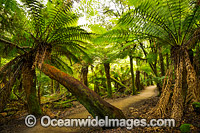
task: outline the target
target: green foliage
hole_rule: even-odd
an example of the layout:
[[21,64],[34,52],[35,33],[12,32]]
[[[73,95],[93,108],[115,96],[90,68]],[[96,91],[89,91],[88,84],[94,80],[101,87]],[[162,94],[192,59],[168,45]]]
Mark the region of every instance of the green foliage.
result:
[[157,83],[162,83],[162,80],[166,77],[164,76],[160,77],[153,77],[153,79],[151,79]]
[[157,53],[150,52],[147,56],[147,61],[151,63],[155,61],[156,59],[157,61]]
[[199,107],[200,109],[200,103],[198,102],[193,102],[192,105],[196,106],[194,107]]
[[[138,36],[142,36],[146,38],[155,38],[169,45],[175,46],[176,45],[188,45],[193,42],[186,42],[190,39],[197,36],[193,34],[196,29],[197,31],[196,23],[197,25],[200,14],[200,9],[197,3],[195,3],[191,4],[190,1],[186,0],[172,0],[164,1],[160,0],[152,1],[146,0],[148,1],[143,2],[134,9],[129,11],[129,12],[122,17],[119,21],[119,26],[122,26],[126,28],[131,28],[134,33]],[[190,7],[193,6],[193,8]]]
[[193,102],[192,105],[194,109],[195,112],[200,114],[200,102]]
[[[72,70],[68,63],[74,61],[76,62],[80,60],[79,56],[83,59],[89,59],[84,46],[89,45],[90,33],[84,30],[77,26],[78,16],[73,13],[71,9],[71,3],[66,2],[54,3],[48,2],[47,6],[45,6],[36,0],[24,0],[23,2],[28,14],[24,24],[19,23],[19,26],[15,25],[11,25],[13,29],[17,29],[13,35],[14,36],[0,38],[0,52],[3,57],[8,58],[10,55],[12,60],[2,68],[0,73],[1,81],[5,81],[8,79],[14,83],[8,87],[14,86],[16,78],[20,77],[22,73],[22,68],[28,57],[33,56],[33,59],[28,59],[33,69],[37,66],[40,67],[42,63],[46,60],[53,65],[59,68],[64,71],[72,74]],[[69,61],[69,62],[65,59],[63,59],[64,55]],[[22,9],[20,13],[25,15]],[[48,86],[49,85],[45,85],[47,90]],[[18,28],[21,26],[23,28]],[[11,34],[8,29],[9,34]],[[5,85],[3,89],[5,89]]]
[[181,133],[187,133],[191,131],[191,124],[182,124],[180,127]]

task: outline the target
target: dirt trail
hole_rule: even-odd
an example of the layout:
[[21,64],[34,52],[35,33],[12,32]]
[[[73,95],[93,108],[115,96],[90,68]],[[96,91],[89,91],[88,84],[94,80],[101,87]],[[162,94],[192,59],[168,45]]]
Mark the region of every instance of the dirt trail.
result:
[[[149,86],[144,89],[146,90],[141,91],[141,93],[137,95],[131,96],[125,98],[121,98],[116,100],[107,100],[107,102],[108,102],[115,106],[119,108],[124,112],[128,107],[137,102],[143,100],[157,95],[158,93],[156,89],[156,86]],[[51,127],[45,128],[41,126],[39,120],[38,121],[36,126],[32,128],[28,128],[21,132],[26,133],[60,133],[73,132],[77,132],[81,129],[80,128],[66,127]],[[82,112],[79,111],[79,112],[72,114],[66,117],[69,118],[87,118],[89,114],[87,110],[83,107],[81,109]]]

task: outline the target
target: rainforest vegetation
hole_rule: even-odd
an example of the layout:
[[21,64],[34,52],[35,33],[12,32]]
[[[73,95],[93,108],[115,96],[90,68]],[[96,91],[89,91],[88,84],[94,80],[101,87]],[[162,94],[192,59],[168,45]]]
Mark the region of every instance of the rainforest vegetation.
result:
[[[31,114],[39,118],[44,115],[48,115],[54,118],[66,118],[63,112],[67,112],[71,109],[78,110],[77,104],[83,105],[86,110],[94,117],[97,116],[103,119],[106,117],[119,119],[128,117],[124,111],[108,101],[110,100],[138,96],[142,97],[142,95],[148,86],[156,86],[157,90],[156,96],[150,96],[151,99],[143,98],[143,100],[148,100],[140,107],[132,107],[133,110],[137,108],[145,107],[147,111],[143,113],[144,117],[137,116],[145,119],[158,118],[170,118],[176,120],[176,127],[168,129],[160,127],[159,131],[179,131],[183,132],[196,131],[200,131],[200,17],[200,0],[116,0],[1,0],[0,3],[0,129],[12,120],[16,120],[21,118],[25,115]],[[133,131],[143,131],[143,129],[131,129]]]

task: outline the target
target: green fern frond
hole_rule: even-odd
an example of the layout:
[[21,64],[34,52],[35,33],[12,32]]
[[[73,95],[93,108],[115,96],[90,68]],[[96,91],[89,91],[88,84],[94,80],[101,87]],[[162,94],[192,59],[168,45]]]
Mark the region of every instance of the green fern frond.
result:
[[73,74],[72,68],[66,63],[58,57],[56,55],[52,55],[51,58],[51,60],[50,60],[52,64],[53,65],[58,68],[70,74]]
[[118,27],[132,28],[132,31],[136,33],[137,36],[143,34],[147,37],[152,37],[157,38],[161,40],[169,40],[171,46],[172,45],[182,45],[188,30],[192,29],[192,27],[197,20],[198,20],[199,14],[199,6],[196,6],[192,12],[190,6],[190,1],[188,0],[174,0],[160,1],[156,0],[158,1],[149,1],[143,2],[137,7],[133,10],[130,11],[126,14],[119,20]]
[[28,12],[30,16],[30,18],[32,21],[31,20],[31,25],[33,25],[35,35],[37,35],[34,37],[39,38],[37,37],[41,36],[43,30],[45,26],[44,23],[45,25],[44,21],[44,17],[42,15],[42,10],[44,7],[41,3],[36,0],[25,0],[25,4],[28,8]]

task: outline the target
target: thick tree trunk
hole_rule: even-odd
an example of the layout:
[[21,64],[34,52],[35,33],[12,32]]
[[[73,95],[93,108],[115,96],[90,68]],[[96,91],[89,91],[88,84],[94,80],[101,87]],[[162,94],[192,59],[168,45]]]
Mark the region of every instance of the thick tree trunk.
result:
[[107,80],[107,87],[108,97],[112,97],[112,91],[111,84],[110,71],[110,64],[108,63],[104,63],[104,66]]
[[87,79],[88,71],[88,66],[83,66],[81,70],[81,71],[83,82],[87,87],[88,85],[88,77]]
[[23,78],[22,81],[23,88],[25,89],[27,102],[28,104],[28,109],[29,113],[34,115],[38,116],[42,114],[42,111],[39,104],[38,99],[36,95],[36,76],[35,69],[32,69],[32,64],[30,63],[26,63],[23,68],[22,73]]
[[135,95],[136,93],[135,83],[134,79],[135,81],[134,76],[133,63],[133,58],[130,54],[129,59],[130,57],[130,66],[131,72],[132,86],[132,94]]
[[52,79],[56,80],[61,84],[67,88],[77,99],[88,111],[93,117],[97,116],[101,119],[105,119],[105,116],[107,116],[110,118],[125,118],[125,117],[122,111],[103,100],[101,97],[91,90],[85,85],[81,82],[65,73],[52,66],[47,64],[43,64],[41,69],[43,73],[50,77]]
[[166,117],[165,113],[167,109],[167,105],[168,106],[170,110],[168,110],[171,114],[171,118],[175,119],[176,121],[176,126],[180,126],[181,122],[183,116],[185,111],[187,111],[189,106],[192,102],[199,101],[200,99],[200,91],[198,86],[198,82],[197,78],[196,73],[191,63],[190,57],[187,50],[179,46],[173,47],[171,52],[172,54],[174,65],[173,63],[175,70],[175,84],[173,89],[171,89],[172,85],[171,83],[172,79],[172,74],[168,73],[165,77],[169,76],[167,83],[165,78],[163,86],[163,92],[157,105],[155,110],[153,110],[154,114],[160,118],[161,117]]

